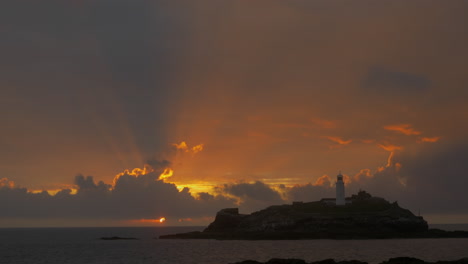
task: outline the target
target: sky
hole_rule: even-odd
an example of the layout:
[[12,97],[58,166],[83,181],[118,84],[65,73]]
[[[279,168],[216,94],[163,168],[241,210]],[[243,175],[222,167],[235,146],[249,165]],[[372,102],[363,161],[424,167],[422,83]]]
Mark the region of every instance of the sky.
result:
[[209,1],[149,0],[4,0],[0,4],[0,227],[33,226],[130,226],[153,225],[207,225],[219,209],[238,206],[244,214],[272,205],[334,197],[336,175],[341,171],[345,178],[347,196],[361,189],[410,209],[432,223],[468,223],[468,121],[468,16],[468,1],[398,0],[360,0],[352,1],[308,0]]

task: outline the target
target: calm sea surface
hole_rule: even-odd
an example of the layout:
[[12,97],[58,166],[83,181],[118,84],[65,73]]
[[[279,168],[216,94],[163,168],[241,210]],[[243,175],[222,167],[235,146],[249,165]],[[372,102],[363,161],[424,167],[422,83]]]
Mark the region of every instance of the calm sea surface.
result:
[[[41,263],[56,264],[79,263],[198,263],[212,264],[216,263],[225,264],[248,259],[264,261],[274,257],[281,258],[299,258],[311,261],[333,258],[337,260],[356,259],[373,263],[378,263],[391,257],[410,256],[430,261],[459,259],[468,256],[468,239],[403,239],[381,240],[311,240],[289,241],[227,241],[205,240],[161,240],[152,238],[165,234],[201,230],[203,227],[146,227],[144,228],[20,228],[0,229],[0,263]],[[105,241],[97,239],[104,236],[136,237],[140,240]],[[432,227],[450,230],[468,230],[468,225],[438,225]]]

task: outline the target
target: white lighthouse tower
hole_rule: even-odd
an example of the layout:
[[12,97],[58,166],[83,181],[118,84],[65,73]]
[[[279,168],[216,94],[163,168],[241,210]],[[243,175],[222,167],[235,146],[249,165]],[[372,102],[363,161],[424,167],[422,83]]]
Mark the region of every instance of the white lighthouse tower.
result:
[[340,171],[340,173],[337,175],[336,190],[336,205],[338,206],[342,206],[346,204],[345,197],[345,188],[343,180],[343,176]]

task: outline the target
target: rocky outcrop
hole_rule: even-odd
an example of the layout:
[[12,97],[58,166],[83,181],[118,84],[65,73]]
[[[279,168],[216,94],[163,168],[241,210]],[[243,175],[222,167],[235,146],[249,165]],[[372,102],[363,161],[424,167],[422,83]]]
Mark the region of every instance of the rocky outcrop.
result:
[[216,216],[215,221],[208,226],[205,230],[204,232],[215,232],[218,230],[223,230],[223,232],[235,231],[237,230],[239,225],[242,221],[247,215],[245,215],[239,214],[239,212],[238,208],[227,208],[219,211]]
[[[248,215],[240,214],[237,208],[224,209],[218,212],[215,219],[203,232],[197,232],[164,236],[160,238],[204,238],[227,239],[317,239],[321,238],[342,239],[394,238],[427,237],[449,237],[456,234],[439,230],[428,230],[427,222],[421,217],[416,216],[408,210],[402,208],[396,203],[391,203],[381,198],[371,196],[367,193],[361,192],[352,197],[353,202],[344,206],[328,205],[322,202],[296,203],[289,205],[282,205],[272,206]],[[457,237],[468,237],[468,232],[457,233]]]

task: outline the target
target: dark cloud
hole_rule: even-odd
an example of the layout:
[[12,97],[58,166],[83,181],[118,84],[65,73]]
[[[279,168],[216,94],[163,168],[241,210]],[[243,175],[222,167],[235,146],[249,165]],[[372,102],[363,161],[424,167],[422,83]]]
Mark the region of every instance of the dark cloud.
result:
[[294,201],[301,201],[306,202],[315,201],[319,200],[323,198],[335,198],[335,189],[329,186],[316,186],[309,183],[305,185],[298,185],[291,188],[287,193],[289,200]]
[[[326,181],[319,185],[307,184],[290,187],[280,186],[276,189],[260,181],[249,183],[226,184],[217,188],[216,195],[204,192],[192,195],[189,188],[178,189],[176,185],[158,179],[159,174],[163,172],[169,161],[152,161],[154,171],[145,175],[135,176],[125,173],[116,179],[115,185],[109,185],[101,181],[96,183],[93,177],[79,175],[74,178],[78,193],[72,194],[70,189],[64,189],[52,196],[46,192],[32,193],[25,188],[19,188],[5,178],[1,180],[0,199],[7,202],[0,204],[0,216],[5,219],[28,218],[96,219],[105,219],[110,218],[116,220],[143,219],[152,219],[162,216],[175,219],[213,216],[219,209],[229,207],[239,207],[243,213],[247,213],[273,205],[301,201],[308,202],[336,196],[334,186],[329,184],[328,177],[323,177]],[[362,189],[391,201],[398,201],[403,206],[413,211],[420,210],[425,214],[465,214],[468,207],[465,191],[468,182],[468,178],[464,176],[468,170],[467,160],[468,147],[464,145],[449,145],[431,144],[416,152],[400,152],[391,154],[385,167],[377,168],[373,173],[366,168],[355,175],[349,177],[350,183],[345,187],[348,196]]]
[[365,90],[376,94],[400,96],[402,97],[410,95],[419,95],[425,92],[430,88],[431,82],[426,76],[422,75],[399,71],[379,66],[375,66],[370,68],[363,81],[363,86]]
[[[124,174],[117,179],[114,186],[106,184],[101,181],[97,184],[91,176],[85,177],[81,175],[75,176],[75,182],[77,189],[77,194],[71,194],[71,190],[63,189],[55,195],[50,195],[44,191],[40,193],[31,193],[25,188],[17,188],[6,183],[0,190],[0,199],[9,202],[0,204],[0,216],[6,218],[48,218],[77,219],[109,219],[118,220],[145,219],[153,219],[163,216],[171,219],[205,217],[214,215],[221,208],[236,206],[233,199],[225,197],[206,194],[199,194],[199,199],[194,198],[191,194],[189,188],[178,190],[176,185],[157,179],[163,167],[159,167],[160,170],[149,173],[145,175],[135,176]],[[152,162],[159,165],[169,163],[166,161]],[[3,181],[8,183],[7,179]]]
[[239,198],[241,202],[240,207],[245,211],[249,212],[261,209],[266,206],[276,204],[280,204],[284,202],[279,193],[273,189],[268,185],[260,181],[255,181],[257,182],[251,183],[227,184],[222,187],[221,192]]
[[108,185],[101,181],[100,180],[98,184],[95,184],[93,177],[94,176],[89,176],[85,177],[82,175],[77,175],[75,178],[75,183],[79,190],[82,191],[94,190],[101,191],[106,191],[110,189],[111,187],[112,186]]
[[147,161],[146,164],[150,166],[153,170],[160,171],[170,167],[171,163],[170,161],[166,160],[161,160],[151,159]]
[[[176,4],[145,0],[127,1],[66,1],[46,0],[41,2],[26,0],[22,1],[1,1],[0,6],[0,31],[5,40],[0,43],[0,55],[2,59],[0,66],[0,85],[6,89],[1,91],[10,100],[0,108],[14,106],[17,110],[4,115],[12,129],[19,129],[23,123],[33,123],[20,120],[44,120],[40,123],[51,122],[48,129],[38,129],[41,135],[56,133],[63,137],[76,133],[96,142],[95,146],[106,145],[106,140],[98,139],[99,135],[111,133],[120,141],[113,145],[126,154],[131,151],[139,152],[143,160],[154,157],[156,152],[170,142],[164,128],[170,121],[169,110],[179,91],[173,82],[176,78],[176,66],[187,44],[187,28],[190,18],[178,9]],[[38,126],[32,124],[24,126]]]
[[467,174],[468,170],[468,145],[463,143],[456,143],[452,144],[434,144],[428,145],[415,152],[402,153],[396,158],[402,165],[399,175],[407,181],[407,189],[404,198],[414,208],[420,208],[424,213],[442,214],[446,213],[453,214],[464,214],[468,213],[468,200],[466,194],[466,186],[468,186],[468,178]]

